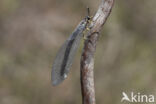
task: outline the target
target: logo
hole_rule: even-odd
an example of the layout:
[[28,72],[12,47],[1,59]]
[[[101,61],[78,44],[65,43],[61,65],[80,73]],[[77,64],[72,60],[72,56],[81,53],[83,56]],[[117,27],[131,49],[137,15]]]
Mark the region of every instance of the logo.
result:
[[127,101],[128,102],[137,102],[144,103],[142,102],[151,103],[155,102],[155,98],[154,95],[147,95],[139,93],[135,94],[134,92],[131,92],[129,96],[124,92],[122,92],[122,96],[123,96],[121,100],[121,102]]

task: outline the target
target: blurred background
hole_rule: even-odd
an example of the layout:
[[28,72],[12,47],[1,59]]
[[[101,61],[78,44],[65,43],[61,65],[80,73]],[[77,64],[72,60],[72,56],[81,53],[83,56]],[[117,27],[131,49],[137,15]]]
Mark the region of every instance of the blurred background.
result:
[[[58,50],[79,22],[86,14],[86,6],[90,7],[92,14],[94,15],[100,3],[100,0],[0,0],[0,104],[81,104],[80,74],[80,58],[83,45],[83,40],[68,77],[60,86],[53,87],[51,83],[51,72],[52,64]],[[113,10],[104,27],[98,42],[95,57],[95,78],[96,100],[97,104],[121,104],[122,93],[123,91],[130,95],[132,91],[137,94],[139,92],[147,95],[152,94],[156,96],[156,5],[156,0],[116,0]]]

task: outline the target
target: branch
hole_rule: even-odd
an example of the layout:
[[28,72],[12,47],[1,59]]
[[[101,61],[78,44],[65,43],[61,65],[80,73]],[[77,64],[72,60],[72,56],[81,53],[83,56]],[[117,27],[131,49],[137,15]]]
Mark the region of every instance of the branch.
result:
[[94,66],[94,54],[96,49],[96,45],[99,35],[100,32],[110,13],[114,3],[114,0],[102,0],[101,4],[98,9],[98,10],[93,18],[93,21],[90,26],[91,28],[92,29],[88,32],[87,37],[88,37],[86,41],[85,39],[84,46],[81,58],[81,86],[82,96],[83,104],[95,104],[95,98],[94,81],[94,70],[93,72]]

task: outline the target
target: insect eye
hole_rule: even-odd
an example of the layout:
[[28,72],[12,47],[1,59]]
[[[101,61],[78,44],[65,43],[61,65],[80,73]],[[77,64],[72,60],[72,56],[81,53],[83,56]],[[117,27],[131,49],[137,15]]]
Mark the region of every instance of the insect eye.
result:
[[87,16],[87,20],[90,20],[91,19],[90,16]]

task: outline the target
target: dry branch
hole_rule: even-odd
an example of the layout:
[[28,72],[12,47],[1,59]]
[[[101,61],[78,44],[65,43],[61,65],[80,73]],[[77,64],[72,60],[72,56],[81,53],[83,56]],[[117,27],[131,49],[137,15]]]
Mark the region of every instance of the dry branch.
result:
[[93,18],[93,20],[90,26],[91,28],[87,35],[87,40],[85,40],[84,45],[84,46],[81,58],[81,84],[82,96],[83,104],[95,104],[95,98],[94,81],[94,71],[93,73],[94,65],[94,54],[96,49],[96,45],[99,35],[100,32],[110,13],[114,3],[114,0],[102,0],[101,4],[98,9],[98,10]]

